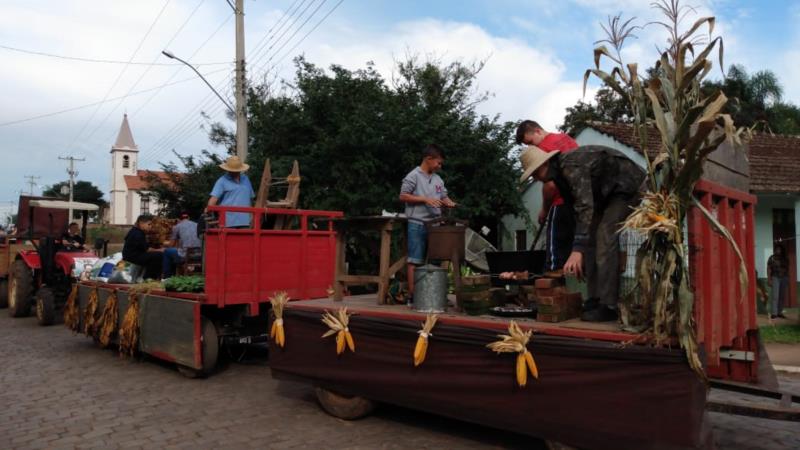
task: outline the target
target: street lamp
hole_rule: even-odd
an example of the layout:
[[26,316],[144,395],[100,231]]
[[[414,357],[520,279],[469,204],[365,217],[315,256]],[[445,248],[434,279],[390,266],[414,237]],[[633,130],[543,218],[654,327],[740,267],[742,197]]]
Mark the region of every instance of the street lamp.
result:
[[216,95],[223,103],[228,109],[231,113],[235,114],[235,110],[214,88],[203,76],[196,68],[187,62],[176,56],[170,52],[165,50],[161,53],[170,59],[174,59],[182,63],[192,69],[207,85]]

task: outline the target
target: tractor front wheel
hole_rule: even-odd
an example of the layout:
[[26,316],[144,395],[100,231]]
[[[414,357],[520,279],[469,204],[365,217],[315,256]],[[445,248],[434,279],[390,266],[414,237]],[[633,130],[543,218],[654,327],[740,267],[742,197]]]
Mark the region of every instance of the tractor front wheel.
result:
[[345,420],[355,420],[369,415],[375,409],[375,402],[365,398],[357,396],[349,396],[338,393],[316,385],[315,391],[318,401],[324,411],[333,416]]
[[52,325],[55,321],[55,296],[52,290],[46,287],[42,287],[37,292],[35,296],[35,310],[38,323],[42,326]]
[[12,317],[24,317],[30,314],[30,301],[33,289],[33,273],[23,260],[16,260],[11,267],[9,280],[8,299],[9,315]]

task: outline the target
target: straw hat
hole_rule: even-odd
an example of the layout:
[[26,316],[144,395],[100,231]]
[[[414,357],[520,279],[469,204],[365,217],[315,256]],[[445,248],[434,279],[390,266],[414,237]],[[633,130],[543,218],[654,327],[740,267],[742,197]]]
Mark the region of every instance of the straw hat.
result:
[[520,183],[525,182],[539,167],[557,154],[557,151],[550,152],[546,152],[534,145],[530,145],[519,155],[523,170],[523,174],[520,179]]
[[243,172],[249,170],[249,165],[242,162],[238,156],[230,156],[224,163],[219,165],[220,168],[226,171],[231,172]]

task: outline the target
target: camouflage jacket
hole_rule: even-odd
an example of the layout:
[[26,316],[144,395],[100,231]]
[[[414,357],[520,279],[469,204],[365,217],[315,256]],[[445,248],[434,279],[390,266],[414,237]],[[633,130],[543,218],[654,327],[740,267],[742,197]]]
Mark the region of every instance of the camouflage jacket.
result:
[[645,178],[645,171],[622,153],[609,147],[599,146],[582,146],[568,153],[562,153],[551,159],[548,170],[548,178],[556,184],[567,205],[571,205],[575,213],[576,221],[573,249],[577,251],[584,251],[588,245],[591,224],[594,216],[603,210],[608,200],[615,196],[629,197],[638,193],[642,189]]

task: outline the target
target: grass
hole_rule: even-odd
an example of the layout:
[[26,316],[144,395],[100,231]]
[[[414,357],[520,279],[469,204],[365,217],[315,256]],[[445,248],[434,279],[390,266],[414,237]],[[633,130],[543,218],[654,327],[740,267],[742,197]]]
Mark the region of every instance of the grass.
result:
[[782,324],[780,325],[765,325],[760,327],[760,335],[764,343],[800,344],[800,324]]

